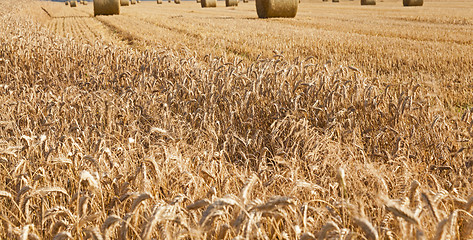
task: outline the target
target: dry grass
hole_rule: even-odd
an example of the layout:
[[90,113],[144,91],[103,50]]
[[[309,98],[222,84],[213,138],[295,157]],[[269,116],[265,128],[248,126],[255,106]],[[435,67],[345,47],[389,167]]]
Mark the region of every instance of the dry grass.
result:
[[[473,63],[472,32],[473,17],[470,10],[473,6],[472,1],[456,2],[428,2],[424,7],[404,8],[401,2],[378,2],[376,7],[362,7],[359,2],[342,2],[338,4],[329,4],[321,2],[307,3],[302,1],[295,19],[269,19],[255,24],[256,13],[254,4],[240,4],[238,8],[228,9],[218,5],[217,10],[201,9],[196,4],[183,1],[178,9],[173,5],[158,6],[147,1],[133,8],[122,8],[124,15],[106,18],[90,19],[84,18],[80,20],[67,17],[93,14],[92,8],[69,9],[51,4],[43,3],[53,16],[65,10],[72,10],[59,15],[65,17],[48,20],[44,23],[53,31],[64,37],[84,38],[86,42],[93,43],[98,38],[115,44],[130,45],[134,48],[142,49],[158,47],[196,52],[196,56],[200,61],[208,54],[215,56],[226,56],[230,59],[239,58],[248,64],[261,55],[270,57],[275,49],[289,59],[313,57],[320,62],[330,61],[346,65],[355,65],[361,69],[367,78],[377,78],[396,85],[412,81],[423,84],[429,91],[431,101],[438,96],[449,96],[437,98],[451,110],[460,111],[473,105],[473,73],[470,69]],[[205,42],[213,44],[195,44],[198,42]],[[174,24],[178,20],[181,24]],[[80,25],[79,29],[74,25]]]
[[[472,198],[473,109],[469,108],[456,112],[444,101],[451,95],[443,94],[432,97],[432,89],[421,79],[399,79],[397,83],[374,77],[362,60],[355,66],[336,57],[329,60],[309,56],[289,58],[290,54],[275,50],[273,54],[245,59],[234,56],[221,56],[185,49],[143,48],[108,42],[97,36],[86,44],[76,31],[73,36],[60,36],[49,24],[61,13],[51,12],[51,19],[34,13],[37,5],[49,10],[47,3],[8,0],[0,3],[0,96],[0,193],[0,239],[263,239],[346,239],[353,237],[372,239],[409,239],[425,237],[431,239],[467,239],[473,229]],[[78,21],[88,24],[107,23],[108,18],[118,25],[137,25],[126,16],[88,18],[76,14]],[[91,11],[73,9],[57,3],[65,11]],[[297,24],[297,20],[277,19],[276,24],[287,21]],[[115,28],[115,34],[123,34],[127,28]],[[406,55],[413,56],[416,52],[404,49]],[[341,44],[339,52],[347,51]]]

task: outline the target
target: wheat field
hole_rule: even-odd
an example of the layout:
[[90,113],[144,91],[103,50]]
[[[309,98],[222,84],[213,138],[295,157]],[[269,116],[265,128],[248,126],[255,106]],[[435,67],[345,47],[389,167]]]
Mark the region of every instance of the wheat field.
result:
[[120,8],[120,15],[93,17],[93,4],[70,7],[61,2],[26,0],[0,0],[0,239],[293,239],[473,239],[473,217],[473,1],[425,1],[424,7],[404,8],[401,1],[377,1],[377,6],[360,6],[359,1],[324,2],[303,0],[294,19],[257,19],[254,1],[226,9],[224,1],[218,1],[217,8],[204,9],[194,1],[181,1],[180,5],[147,1]]

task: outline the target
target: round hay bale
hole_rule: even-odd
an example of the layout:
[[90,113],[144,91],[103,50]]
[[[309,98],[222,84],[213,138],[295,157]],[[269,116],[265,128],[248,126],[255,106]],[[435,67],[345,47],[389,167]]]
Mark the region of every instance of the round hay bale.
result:
[[257,14],[259,18],[267,18],[280,17],[291,18],[295,17],[297,13],[299,0],[256,0],[256,6]]
[[248,3],[250,1],[246,0],[243,0],[243,3]]
[[225,3],[226,7],[233,7],[238,6],[238,0],[225,0]]
[[332,0],[332,2],[337,3],[340,1],[338,0]]
[[136,0],[131,0],[130,2],[132,5],[136,4]]
[[137,0],[136,3],[141,3],[141,1],[139,0]]
[[361,5],[376,5],[376,0],[361,0]]
[[180,4],[180,0],[174,0],[175,4]]
[[403,5],[406,6],[423,6],[423,0],[403,0]]
[[201,3],[201,0],[196,0],[197,3]]
[[162,0],[157,0],[157,4],[162,4]]
[[120,0],[120,6],[129,6],[130,5],[130,1],[128,0]]
[[70,6],[73,7],[77,7],[77,1],[75,0],[71,0],[70,2]]
[[65,4],[66,6],[69,5],[69,1],[66,1]]
[[323,2],[327,2],[329,0],[322,0]]
[[94,16],[101,15],[113,15],[117,14],[117,16],[120,12],[120,1],[118,0],[95,0],[93,1],[94,9]]
[[88,5],[88,2],[87,1],[83,1],[82,5],[83,4],[84,5]]
[[217,3],[217,1],[215,0],[201,0],[201,7],[204,8],[212,7],[216,7]]

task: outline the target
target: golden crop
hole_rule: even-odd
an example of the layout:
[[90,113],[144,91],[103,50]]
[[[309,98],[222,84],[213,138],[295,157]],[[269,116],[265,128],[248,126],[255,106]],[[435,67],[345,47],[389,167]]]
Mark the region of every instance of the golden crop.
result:
[[195,1],[158,5],[153,1],[120,8],[121,15],[93,17],[92,4],[70,8],[62,3],[4,0],[0,5],[0,239],[424,239],[468,239],[473,228],[472,168],[473,164],[472,49],[473,34],[471,2],[426,2],[422,8],[403,8],[399,2],[377,2],[376,6],[359,6],[359,2],[302,2],[296,19],[257,19],[253,3],[241,3],[233,11],[220,5],[215,9],[202,9]]

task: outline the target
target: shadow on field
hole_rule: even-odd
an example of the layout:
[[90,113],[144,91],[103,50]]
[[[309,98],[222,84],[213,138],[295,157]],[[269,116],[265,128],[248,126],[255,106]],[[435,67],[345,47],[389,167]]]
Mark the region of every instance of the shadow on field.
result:
[[55,19],[58,19],[63,18],[61,19],[77,18],[89,18],[93,17],[92,15],[86,16],[53,16],[43,7],[40,8],[48,15],[48,17]]

